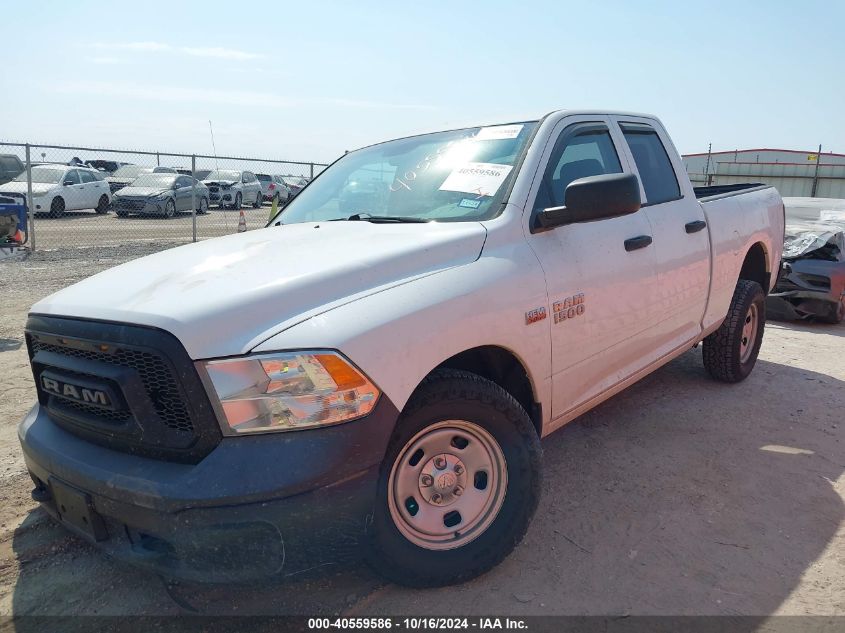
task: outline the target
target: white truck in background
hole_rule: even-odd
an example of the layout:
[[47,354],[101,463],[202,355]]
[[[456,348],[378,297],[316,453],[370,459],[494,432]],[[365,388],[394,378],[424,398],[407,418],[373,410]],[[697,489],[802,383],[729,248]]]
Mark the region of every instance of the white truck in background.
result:
[[523,537],[538,503],[542,465],[540,439],[701,342],[708,374],[724,382],[741,382],[754,367],[765,326],[765,297],[775,282],[783,245],[784,209],[776,190],[763,186],[693,189],[670,138],[656,117],[622,112],[558,111],[536,120],[426,134],[382,143],[348,153],[316,177],[263,229],[168,250],[103,272],[40,301],[31,309],[26,336],[39,398],[18,431],[38,502],[63,523],[118,557],[174,577],[230,581],[279,574],[364,553],[379,571],[396,582],[422,587],[471,579],[500,562]]

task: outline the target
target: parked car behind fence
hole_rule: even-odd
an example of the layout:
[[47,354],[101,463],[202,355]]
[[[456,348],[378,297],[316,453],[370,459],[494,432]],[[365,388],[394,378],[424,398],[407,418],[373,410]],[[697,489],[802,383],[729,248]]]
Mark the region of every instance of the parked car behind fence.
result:
[[[111,200],[111,196],[108,185],[98,171],[87,167],[72,167],[57,165],[40,165],[31,168],[32,178],[32,192],[33,208],[36,213],[46,212],[52,217],[60,217],[67,211],[92,209],[99,214],[105,214],[108,210]],[[27,193],[27,175],[25,171],[16,177],[13,181],[0,186],[0,192],[8,192]]]

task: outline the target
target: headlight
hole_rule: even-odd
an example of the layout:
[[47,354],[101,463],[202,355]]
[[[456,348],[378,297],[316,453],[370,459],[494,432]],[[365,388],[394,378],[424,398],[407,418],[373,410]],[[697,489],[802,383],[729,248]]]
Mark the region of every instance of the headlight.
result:
[[169,193],[165,192],[153,196],[153,199],[159,201],[163,201],[169,198]]
[[207,372],[221,405],[224,418],[221,423],[224,434],[231,435],[260,432],[293,430],[338,424],[366,415],[374,408],[380,394],[379,390],[358,370],[336,352],[326,351],[286,352],[243,358],[207,361],[201,364]]

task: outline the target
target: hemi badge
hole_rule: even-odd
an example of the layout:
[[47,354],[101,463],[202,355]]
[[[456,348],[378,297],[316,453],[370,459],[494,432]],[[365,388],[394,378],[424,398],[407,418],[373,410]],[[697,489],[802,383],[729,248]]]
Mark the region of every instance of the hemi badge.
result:
[[545,319],[546,319],[547,315],[546,307],[539,307],[528,311],[525,313],[526,325],[529,325]]

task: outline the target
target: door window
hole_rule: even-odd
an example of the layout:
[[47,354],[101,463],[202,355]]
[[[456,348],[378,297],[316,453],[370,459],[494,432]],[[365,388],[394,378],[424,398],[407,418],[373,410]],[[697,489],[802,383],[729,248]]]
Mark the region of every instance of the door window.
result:
[[79,174],[82,183],[88,183],[95,182],[96,180],[94,176],[91,172],[83,171],[76,172]]
[[65,175],[63,179],[63,183],[68,183],[66,184],[73,185],[80,184],[80,178],[77,170],[68,170]]
[[655,130],[648,125],[623,123],[621,127],[636,164],[645,193],[647,204],[652,205],[673,200],[680,199],[680,190],[676,175],[666,150]]
[[550,207],[565,206],[565,188],[575,180],[585,177],[622,172],[620,161],[607,127],[602,124],[577,124],[563,130],[553,150],[534,205],[535,212]]

